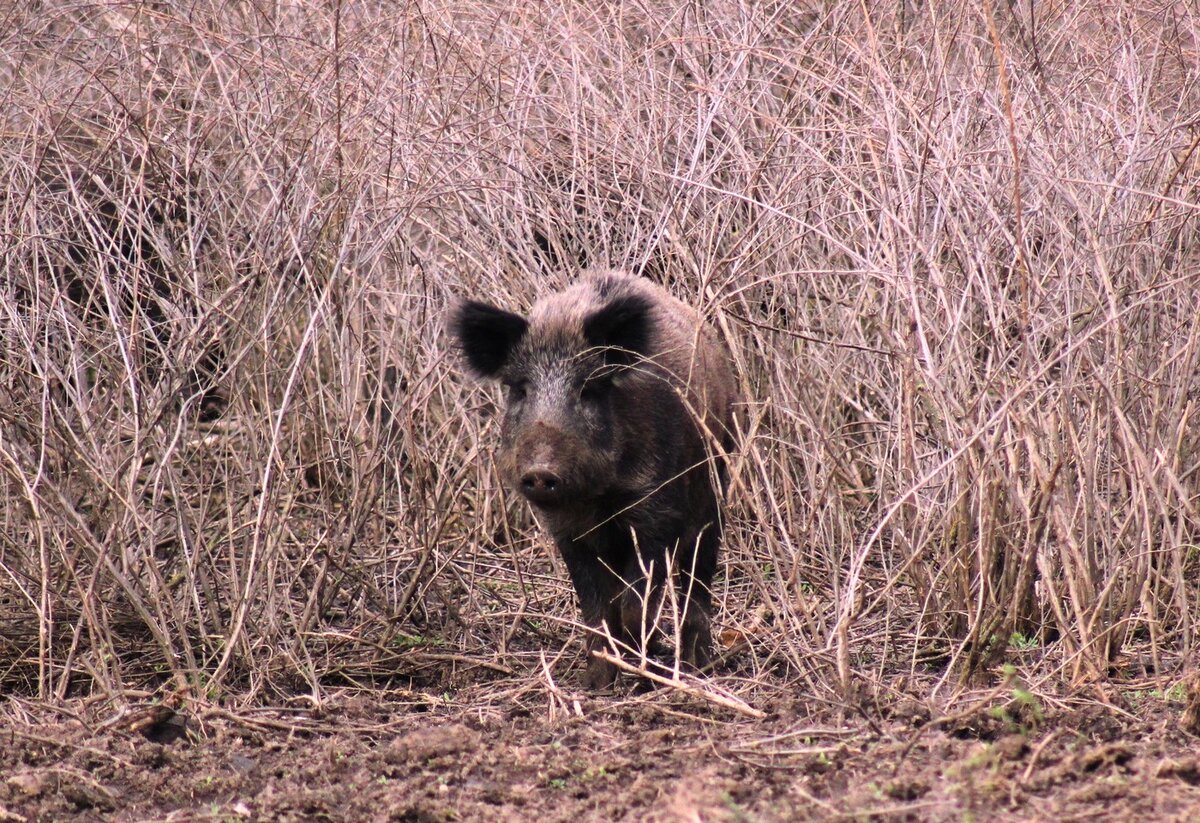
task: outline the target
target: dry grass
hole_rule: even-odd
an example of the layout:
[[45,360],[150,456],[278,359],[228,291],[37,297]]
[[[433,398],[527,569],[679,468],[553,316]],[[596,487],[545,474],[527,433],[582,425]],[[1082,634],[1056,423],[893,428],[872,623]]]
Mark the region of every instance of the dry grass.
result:
[[944,697],[1005,661],[1018,662],[1033,688],[1051,691],[1145,675],[1173,685],[1197,651],[1200,497],[1199,17],[1187,4],[1103,3],[580,3],[561,8],[504,0],[405,3],[45,2],[0,11],[0,301],[0,689],[49,698],[84,693],[116,695],[166,682],[250,702],[461,665],[485,665],[555,687],[544,657],[566,642],[574,610],[564,575],[521,505],[506,497],[489,460],[495,395],[464,383],[444,336],[443,309],[457,293],[523,306],[588,265],[623,266],[655,278],[711,316],[731,346],[746,394],[718,623],[749,647],[745,679],[726,678],[734,695],[771,669],[815,699],[843,700],[863,683],[885,691],[917,677]]

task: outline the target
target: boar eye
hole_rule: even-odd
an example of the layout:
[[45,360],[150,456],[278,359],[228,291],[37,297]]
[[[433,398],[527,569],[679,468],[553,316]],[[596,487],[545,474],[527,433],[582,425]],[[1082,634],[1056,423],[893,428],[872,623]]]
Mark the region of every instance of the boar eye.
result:
[[526,397],[528,385],[526,380],[519,380],[517,381],[506,381],[504,384],[508,391],[508,398],[510,402],[516,402],[522,400]]

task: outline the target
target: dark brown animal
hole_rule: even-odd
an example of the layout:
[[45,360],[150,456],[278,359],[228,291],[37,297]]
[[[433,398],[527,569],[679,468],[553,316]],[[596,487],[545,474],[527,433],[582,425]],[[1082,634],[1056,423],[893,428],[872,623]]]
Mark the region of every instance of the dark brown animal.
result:
[[[721,537],[720,501],[725,473],[722,457],[732,446],[735,381],[726,349],[693,310],[647,280],[620,273],[597,273],[535,304],[528,319],[484,303],[465,301],[455,309],[451,324],[470,370],[479,376],[500,379],[508,390],[497,462],[507,483],[529,500],[543,526],[551,533],[568,568],[587,626],[600,630],[604,624],[615,640],[641,650],[653,638],[669,561],[676,570],[681,660],[701,670],[711,662],[711,588]],[[598,689],[613,684],[617,667],[590,654],[603,640],[597,630],[588,640],[587,684]]]

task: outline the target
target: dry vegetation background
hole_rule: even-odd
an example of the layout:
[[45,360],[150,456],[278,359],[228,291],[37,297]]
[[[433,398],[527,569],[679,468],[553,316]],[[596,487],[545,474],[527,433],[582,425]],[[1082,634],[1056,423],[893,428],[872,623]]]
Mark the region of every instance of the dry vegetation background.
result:
[[910,681],[943,698],[1010,663],[1033,691],[1050,695],[1088,684],[1179,683],[1196,657],[1200,564],[1200,236],[1200,11],[1191,3],[843,2],[527,3],[522,0],[78,3],[49,0],[0,7],[0,691],[45,699],[189,685],[196,695],[262,702],[348,683],[429,682],[480,664],[551,688],[546,671],[570,685],[579,637],[567,579],[522,505],[504,493],[489,458],[498,395],[464,380],[444,332],[444,308],[464,293],[520,308],[590,265],[627,267],[658,280],[711,317],[730,345],[746,393],[744,447],[736,459],[717,621],[744,661],[721,685],[746,696],[770,676],[816,701]]

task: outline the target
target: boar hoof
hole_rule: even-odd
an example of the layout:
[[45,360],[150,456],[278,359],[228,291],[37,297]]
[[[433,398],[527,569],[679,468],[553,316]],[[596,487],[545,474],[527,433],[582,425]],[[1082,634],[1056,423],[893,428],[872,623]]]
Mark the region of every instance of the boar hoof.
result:
[[696,672],[702,672],[709,668],[713,662],[712,649],[712,641],[710,631],[706,624],[697,624],[686,628],[683,637],[683,648],[681,656],[683,662]]
[[684,661],[694,672],[699,673],[705,672],[712,665],[713,659],[709,648],[703,645],[694,647]]
[[585,686],[592,690],[605,690],[610,688],[614,685],[618,671],[617,667],[610,662],[589,656],[584,677]]

